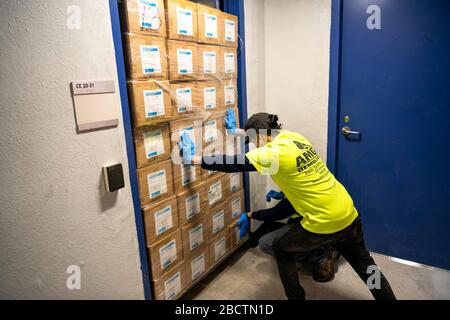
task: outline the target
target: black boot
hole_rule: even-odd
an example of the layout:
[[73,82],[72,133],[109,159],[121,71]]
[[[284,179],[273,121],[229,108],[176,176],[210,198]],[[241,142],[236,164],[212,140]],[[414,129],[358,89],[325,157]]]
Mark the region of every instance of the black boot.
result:
[[320,260],[314,264],[313,273],[313,279],[318,282],[326,282],[331,281],[334,277],[335,272],[334,263],[339,257],[338,252],[332,248],[326,248]]

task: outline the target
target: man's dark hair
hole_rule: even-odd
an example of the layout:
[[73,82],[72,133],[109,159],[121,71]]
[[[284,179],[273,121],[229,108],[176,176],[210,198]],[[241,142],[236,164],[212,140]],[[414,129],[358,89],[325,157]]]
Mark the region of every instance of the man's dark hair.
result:
[[246,122],[244,126],[245,131],[246,130],[253,129],[257,131],[261,129],[263,129],[267,130],[267,134],[271,136],[271,130],[276,129],[274,130],[278,130],[282,128],[282,124],[278,124],[278,116],[276,115],[263,112],[260,113],[257,113],[251,116]]

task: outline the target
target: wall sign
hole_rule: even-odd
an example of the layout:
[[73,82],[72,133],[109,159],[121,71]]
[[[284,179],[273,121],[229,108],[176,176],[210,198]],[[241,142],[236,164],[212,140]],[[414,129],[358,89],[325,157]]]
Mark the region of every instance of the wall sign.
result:
[[103,80],[99,81],[93,80],[88,81],[75,81],[71,83],[71,87],[74,103],[77,127],[78,131],[84,131],[117,126],[119,122],[118,116],[119,114],[119,99],[115,93],[115,80]]

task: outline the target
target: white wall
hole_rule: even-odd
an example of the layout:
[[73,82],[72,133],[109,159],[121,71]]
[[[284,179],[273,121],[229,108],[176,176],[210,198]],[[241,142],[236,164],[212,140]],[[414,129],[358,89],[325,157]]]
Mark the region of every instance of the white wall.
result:
[[[0,120],[0,189],[0,298],[57,298],[61,299],[90,298],[144,298],[134,215],[130,189],[122,118],[118,128],[80,134],[76,133],[73,106],[69,86],[71,80],[116,79],[116,72],[108,0],[5,0],[0,2]],[[115,194],[106,195],[102,192],[101,167],[111,162],[121,162],[124,166],[126,187]],[[66,268],[70,265],[81,265],[81,290],[67,290],[66,285]],[[69,30],[66,26],[68,5],[78,5],[81,10],[81,30]]]
[[[326,160],[328,112],[329,51],[330,47],[331,9],[331,0],[245,0],[246,23],[247,87],[249,114],[264,111],[270,113],[278,114],[281,122],[285,129],[298,132],[310,140],[325,162]],[[252,209],[260,209],[265,204],[255,199],[263,199],[264,190],[274,187],[272,180],[268,178],[266,186],[262,189],[262,184],[251,181],[252,199]]]
[[331,9],[331,0],[266,0],[266,104],[267,112],[278,114],[285,128],[300,133],[310,140],[323,159],[326,160],[328,109],[329,55],[330,45]]
[[[264,32],[265,26],[265,8],[264,1],[258,0],[247,0],[244,2],[245,20],[246,73],[247,85],[247,100],[248,116],[260,112],[265,112],[266,108],[265,89],[266,78],[265,40]],[[264,193],[266,189],[267,178],[255,173],[250,173],[250,202],[252,210],[264,208],[265,204]]]

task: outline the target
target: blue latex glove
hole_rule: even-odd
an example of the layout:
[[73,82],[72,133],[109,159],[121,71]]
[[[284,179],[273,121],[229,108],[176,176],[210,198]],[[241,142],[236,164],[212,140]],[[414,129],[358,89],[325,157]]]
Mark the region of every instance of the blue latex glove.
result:
[[189,135],[185,130],[181,134],[180,138],[180,142],[178,142],[178,146],[183,159],[183,163],[186,164],[192,164],[192,158],[194,157],[196,149],[195,144],[191,139]]
[[283,193],[284,192],[278,192],[274,190],[270,190],[266,195],[266,200],[267,202],[271,202],[271,199],[281,200],[285,197]]
[[228,108],[226,112],[225,121],[225,128],[231,133],[236,133],[236,129],[237,127],[236,123],[236,119],[234,111],[232,108]]
[[242,213],[238,222],[237,225],[240,229],[240,236],[241,240],[248,232],[250,227],[250,220],[248,217],[246,212]]

